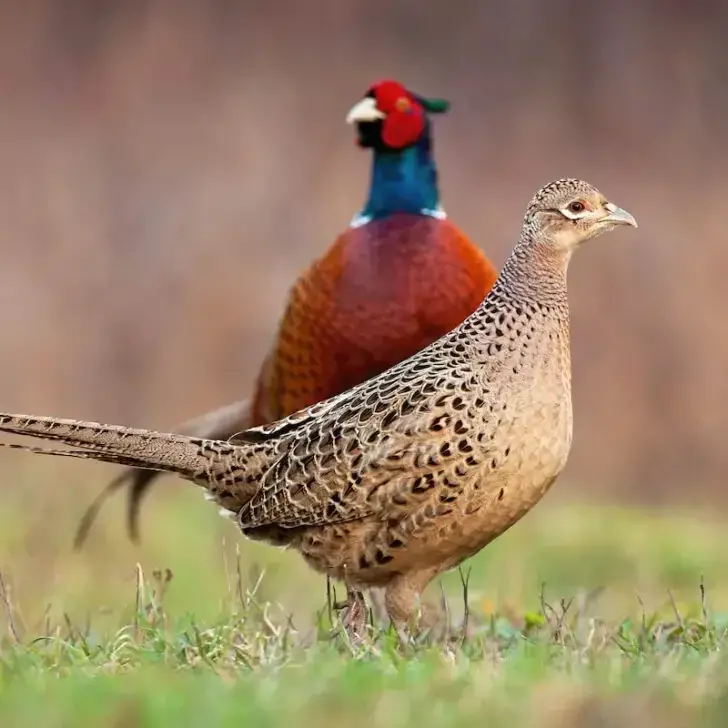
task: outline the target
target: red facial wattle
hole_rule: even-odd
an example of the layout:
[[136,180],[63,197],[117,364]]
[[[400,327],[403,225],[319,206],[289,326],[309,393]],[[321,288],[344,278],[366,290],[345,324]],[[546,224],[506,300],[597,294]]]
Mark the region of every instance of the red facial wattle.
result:
[[378,109],[386,115],[382,123],[382,141],[390,148],[399,149],[415,143],[423,132],[425,127],[425,117],[423,108],[401,84],[393,81],[382,81],[372,88]]

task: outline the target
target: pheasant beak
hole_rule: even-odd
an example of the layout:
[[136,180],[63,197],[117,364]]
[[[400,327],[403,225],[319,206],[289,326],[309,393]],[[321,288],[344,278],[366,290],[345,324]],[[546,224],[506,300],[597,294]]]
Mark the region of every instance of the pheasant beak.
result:
[[627,211],[609,202],[604,206],[608,213],[607,215],[601,218],[600,222],[613,224],[614,225],[629,225],[637,228],[638,226],[635,218]]
[[365,97],[358,102],[351,108],[346,117],[346,123],[350,124],[362,122],[372,122],[386,118],[385,114],[377,108],[376,99],[369,97]]

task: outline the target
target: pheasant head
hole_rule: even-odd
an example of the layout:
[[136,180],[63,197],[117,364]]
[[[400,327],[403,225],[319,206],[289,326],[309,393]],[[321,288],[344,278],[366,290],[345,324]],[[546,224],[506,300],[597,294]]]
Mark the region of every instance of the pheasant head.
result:
[[582,243],[621,225],[637,226],[636,220],[630,213],[611,202],[597,189],[588,183],[577,179],[565,178],[546,185],[532,199],[527,209],[524,224],[524,233],[535,243],[547,246],[556,252],[570,253]]
[[350,124],[356,124],[359,145],[363,148],[370,148],[376,151],[398,151],[416,144],[427,132],[428,121],[427,114],[445,113],[449,107],[449,102],[439,99],[427,99],[412,92],[395,80],[383,80],[373,84],[361,100],[354,105],[347,114],[346,121]]

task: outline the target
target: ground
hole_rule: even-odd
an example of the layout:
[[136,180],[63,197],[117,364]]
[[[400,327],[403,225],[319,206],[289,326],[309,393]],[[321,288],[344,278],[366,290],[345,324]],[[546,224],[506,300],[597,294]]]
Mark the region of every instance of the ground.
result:
[[[715,512],[573,504],[574,499],[551,495],[528,517],[466,565],[464,572],[447,574],[427,595],[435,603],[446,595],[447,610],[439,631],[403,647],[391,631],[378,630],[368,644],[354,649],[336,629],[337,618],[328,611],[326,581],[310,572],[296,555],[245,542],[195,490],[168,479],[149,500],[143,519],[142,547],[128,545],[122,529],[122,498],[110,503],[82,554],[71,551],[73,528],[87,500],[112,470],[102,466],[87,467],[28,458],[20,471],[7,472],[0,521],[0,604],[3,633],[0,648],[0,725],[87,726],[281,726],[456,726],[676,726],[721,725],[728,702],[728,549],[724,543],[728,516]],[[465,621],[463,581],[467,582],[468,613]]]

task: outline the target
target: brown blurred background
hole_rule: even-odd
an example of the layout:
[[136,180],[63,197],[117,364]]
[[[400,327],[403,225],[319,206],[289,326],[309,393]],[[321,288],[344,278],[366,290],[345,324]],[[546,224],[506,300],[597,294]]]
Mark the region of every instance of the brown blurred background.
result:
[[637,216],[640,230],[603,238],[578,255],[571,269],[576,435],[565,486],[578,497],[692,502],[723,497],[728,461],[728,320],[728,248],[725,237],[728,105],[728,4],[647,0],[587,3],[570,0],[493,0],[366,2],[359,0],[157,2],[138,0],[27,0],[0,3],[0,368],[0,409],[59,415],[158,428],[247,395],[296,273],[329,245],[363,203],[369,175],[369,155],[357,148],[344,114],[375,79],[393,76],[420,93],[450,98],[453,111],[434,123],[444,205],[453,219],[501,265],[516,236],[527,200],[540,185],[559,176],[583,176]]

